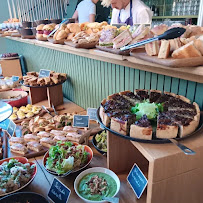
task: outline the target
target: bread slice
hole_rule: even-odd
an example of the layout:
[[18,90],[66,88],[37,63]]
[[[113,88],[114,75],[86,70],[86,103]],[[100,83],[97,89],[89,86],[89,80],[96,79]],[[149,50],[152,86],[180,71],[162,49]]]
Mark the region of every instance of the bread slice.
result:
[[145,44],[145,48],[146,52],[149,56],[157,56],[159,52],[159,46],[158,41],[156,41],[149,43]]
[[37,142],[33,141],[27,143],[27,148],[33,151],[39,152],[39,151],[43,149],[42,145]]
[[169,40],[170,44],[170,52],[174,52],[173,51],[180,48],[181,47],[181,43],[180,38],[177,38]]
[[172,53],[172,57],[177,59],[186,58],[199,57],[203,56],[202,55],[198,49],[194,46],[194,42],[192,42],[194,41],[190,42],[187,44],[176,50]]
[[161,42],[161,46],[159,50],[158,57],[158,58],[163,59],[165,59],[169,57],[170,51],[170,42],[167,40],[162,40]]

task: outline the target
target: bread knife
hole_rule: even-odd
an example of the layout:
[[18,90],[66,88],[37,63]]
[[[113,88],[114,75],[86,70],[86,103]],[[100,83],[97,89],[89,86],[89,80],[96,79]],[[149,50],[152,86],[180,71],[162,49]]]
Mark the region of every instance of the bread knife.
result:
[[142,41],[134,44],[122,47],[119,49],[122,51],[128,50],[134,48],[144,45],[151,42],[165,39],[166,40],[177,38],[181,36],[186,30],[185,28],[179,27],[175,27],[177,28],[173,28],[168,30],[161,35],[160,35],[156,37],[145,40]]

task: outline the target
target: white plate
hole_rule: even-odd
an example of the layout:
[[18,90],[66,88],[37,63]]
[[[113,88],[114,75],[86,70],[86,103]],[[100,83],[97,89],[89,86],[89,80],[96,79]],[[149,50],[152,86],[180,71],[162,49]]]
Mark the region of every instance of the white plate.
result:
[[106,168],[100,167],[93,167],[95,168],[91,168],[84,171],[79,174],[76,178],[74,182],[74,189],[76,193],[80,198],[86,202],[93,203],[103,203],[107,201],[96,201],[88,200],[84,198],[79,194],[78,189],[78,185],[81,179],[86,175],[90,173],[99,172],[107,174],[113,178],[116,182],[117,186],[117,190],[113,197],[116,196],[120,189],[120,181],[117,175],[112,171]]

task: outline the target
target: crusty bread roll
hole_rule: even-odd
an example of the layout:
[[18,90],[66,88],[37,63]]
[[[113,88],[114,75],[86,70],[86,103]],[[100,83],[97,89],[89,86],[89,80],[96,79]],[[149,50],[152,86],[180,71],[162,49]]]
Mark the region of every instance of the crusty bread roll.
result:
[[80,25],[77,23],[71,23],[67,25],[67,27],[70,31],[72,33],[77,33],[81,31]]
[[169,57],[170,51],[170,42],[167,40],[162,40],[161,42],[161,46],[159,51],[158,58],[163,59],[165,59]]
[[61,30],[58,34],[57,33],[56,40],[61,40],[67,38],[67,34],[68,35],[65,30]]
[[69,33],[67,37],[67,41],[71,41],[75,35],[75,33]]
[[61,30],[57,30],[54,35],[53,38],[55,41],[58,34],[60,31]]
[[172,57],[175,58],[179,59],[184,58],[197,57],[201,57],[202,55],[198,49],[194,46],[194,42],[192,41],[176,50],[172,53]]
[[200,38],[194,41],[194,43],[195,47],[199,50],[202,55],[203,55],[203,39],[201,40]]
[[70,32],[70,31],[66,26],[65,31],[68,35]]

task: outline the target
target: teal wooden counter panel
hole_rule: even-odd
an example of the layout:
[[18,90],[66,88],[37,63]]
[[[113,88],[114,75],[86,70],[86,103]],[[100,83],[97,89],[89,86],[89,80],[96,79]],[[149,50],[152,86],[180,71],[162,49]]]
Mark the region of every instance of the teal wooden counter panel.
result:
[[29,71],[38,71],[43,68],[66,73],[69,75],[69,79],[63,86],[63,90],[64,96],[84,108],[93,107],[97,108],[100,104],[101,100],[111,94],[125,90],[133,90],[138,88],[153,89],[158,89],[163,91],[167,91],[186,96],[192,101],[196,101],[203,111],[203,84],[177,78],[171,77],[149,72],[123,66],[88,58],[51,49],[11,40],[6,40],[7,52],[17,52],[25,57],[26,64]]

